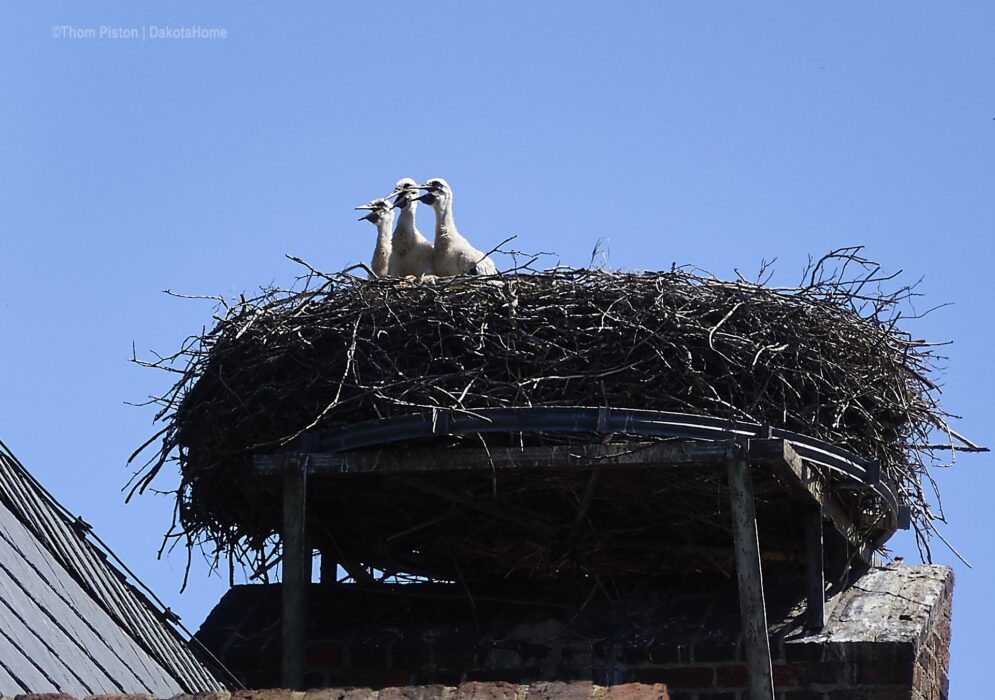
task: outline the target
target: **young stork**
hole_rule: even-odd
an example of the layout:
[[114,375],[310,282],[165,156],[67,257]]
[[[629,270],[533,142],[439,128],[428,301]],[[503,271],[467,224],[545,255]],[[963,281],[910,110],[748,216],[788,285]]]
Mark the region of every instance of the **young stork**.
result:
[[497,268],[493,261],[483,253],[472,246],[457,230],[454,221],[452,209],[452,190],[443,178],[432,178],[417,188],[427,192],[418,199],[434,208],[436,219],[434,246],[434,259],[435,274],[442,276],[453,276],[465,274],[493,275],[497,274]]
[[372,270],[377,277],[387,276],[392,255],[391,230],[394,218],[393,207],[386,197],[373,200],[367,204],[356,207],[356,210],[369,210],[368,214],[359,218],[359,221],[366,220],[371,222],[377,227],[377,241],[371,264]]
[[392,240],[392,251],[388,267],[388,274],[394,276],[414,276],[436,275],[433,261],[434,247],[418,230],[415,223],[415,213],[418,202],[418,185],[412,178],[403,178],[397,182],[393,193],[389,196],[394,198],[394,208],[400,210]]

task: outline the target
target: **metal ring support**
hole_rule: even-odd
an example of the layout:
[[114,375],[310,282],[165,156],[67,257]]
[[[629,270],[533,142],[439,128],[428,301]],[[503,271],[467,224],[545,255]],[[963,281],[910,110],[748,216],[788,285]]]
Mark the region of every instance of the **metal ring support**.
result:
[[757,438],[785,439],[803,459],[836,472],[858,485],[872,490],[887,506],[897,527],[903,529],[909,528],[908,508],[900,505],[893,487],[880,477],[879,463],[868,461],[827,442],[781,429],[773,429],[753,422],[732,420],[684,413],[617,408],[569,407],[552,407],[481,408],[471,411],[457,411],[446,409],[363,422],[335,430],[305,434],[294,450],[338,452],[439,435],[457,435],[514,432],[613,433],[662,438],[680,438],[712,441]]

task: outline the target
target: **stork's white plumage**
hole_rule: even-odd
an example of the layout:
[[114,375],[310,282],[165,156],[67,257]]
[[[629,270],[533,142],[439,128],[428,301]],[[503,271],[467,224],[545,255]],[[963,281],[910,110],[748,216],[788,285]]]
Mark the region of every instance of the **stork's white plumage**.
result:
[[454,222],[452,207],[452,191],[446,180],[434,177],[418,187],[426,193],[419,200],[433,207],[436,217],[433,260],[436,274],[440,276],[454,276],[469,273],[485,275],[497,275],[497,268],[493,261],[482,252],[473,247],[458,231]]
[[387,198],[373,200],[367,204],[355,208],[359,210],[369,210],[369,213],[359,219],[370,221],[377,227],[377,241],[371,264],[372,271],[379,277],[387,275],[392,251],[391,230],[394,218],[393,207]]
[[404,178],[398,181],[392,194],[394,198],[394,207],[400,210],[392,240],[392,250],[388,267],[388,274],[395,276],[416,276],[435,275],[433,256],[434,252],[433,245],[417,229],[415,220],[418,201],[418,185],[413,179]]

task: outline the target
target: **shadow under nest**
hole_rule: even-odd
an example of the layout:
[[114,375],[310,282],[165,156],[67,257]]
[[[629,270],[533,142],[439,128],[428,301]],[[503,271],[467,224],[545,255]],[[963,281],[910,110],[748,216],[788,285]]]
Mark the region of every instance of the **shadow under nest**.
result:
[[[281,522],[279,490],[251,475],[252,455],[280,450],[307,431],[340,428],[362,421],[439,409],[464,410],[512,406],[603,406],[682,412],[756,422],[814,437],[881,463],[881,471],[910,510],[921,548],[937,518],[929,503],[935,489],[928,471],[937,461],[934,451],[976,448],[951,430],[937,399],[935,347],[898,328],[902,309],[915,294],[911,287],[883,291],[890,279],[850,249],[832,253],[808,268],[801,287],[776,287],[744,280],[724,281],[683,269],[630,273],[585,269],[519,270],[495,277],[458,277],[426,282],[394,278],[364,279],[346,272],[326,274],[312,270],[291,289],[265,289],[255,298],[220,302],[215,327],[186,341],[179,353],[143,364],[179,373],[179,380],[159,402],[162,429],[140,449],[156,452],[135,477],[134,491],[145,491],[165,463],[177,459],[181,473],[175,525],[166,538],[214,547],[214,557],[227,556],[263,573],[272,564],[273,538]],[[615,535],[574,544],[568,556],[555,542],[507,555],[522,543],[471,540],[466,534],[474,523],[441,521],[434,531],[454,560],[479,563],[481,571],[506,567],[511,560],[533,575],[602,561],[625,570],[611,543],[625,541],[625,532],[646,527],[646,508],[625,508],[654,492],[644,484],[619,482],[602,502]],[[352,485],[322,505],[350,541],[369,539],[369,547],[410,525],[404,486],[389,481],[374,488]],[[512,503],[533,500],[546,488],[545,508],[554,510],[577,494],[576,478],[553,484],[523,477],[479,486]],[[719,498],[717,480],[688,478],[683,485],[676,479],[669,500],[705,514]],[[556,444],[604,436],[524,435],[487,436],[487,445]],[[436,439],[435,446],[482,446],[484,437]],[[698,530],[703,516],[672,523],[673,532]],[[857,502],[855,507],[874,510],[873,502]],[[724,512],[711,518],[721,530]],[[577,559],[585,545],[593,552]]]

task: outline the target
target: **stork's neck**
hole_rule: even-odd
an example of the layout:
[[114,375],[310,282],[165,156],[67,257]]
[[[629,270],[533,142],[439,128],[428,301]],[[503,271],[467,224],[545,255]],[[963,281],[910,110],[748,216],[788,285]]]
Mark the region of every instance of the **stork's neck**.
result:
[[455,225],[452,208],[452,204],[448,203],[442,211],[436,210],[436,237],[447,237],[458,233]]
[[391,224],[387,221],[377,223],[377,239],[378,245],[386,244],[388,248],[390,247],[391,233]]
[[388,216],[377,223],[377,242],[372,261],[372,270],[379,276],[383,276],[387,274],[388,264],[392,249],[391,240],[391,232],[393,216]]
[[401,209],[400,214],[397,220],[397,230],[405,232],[410,232],[415,230],[415,221],[416,217],[415,213],[417,204],[412,201],[409,205]]

